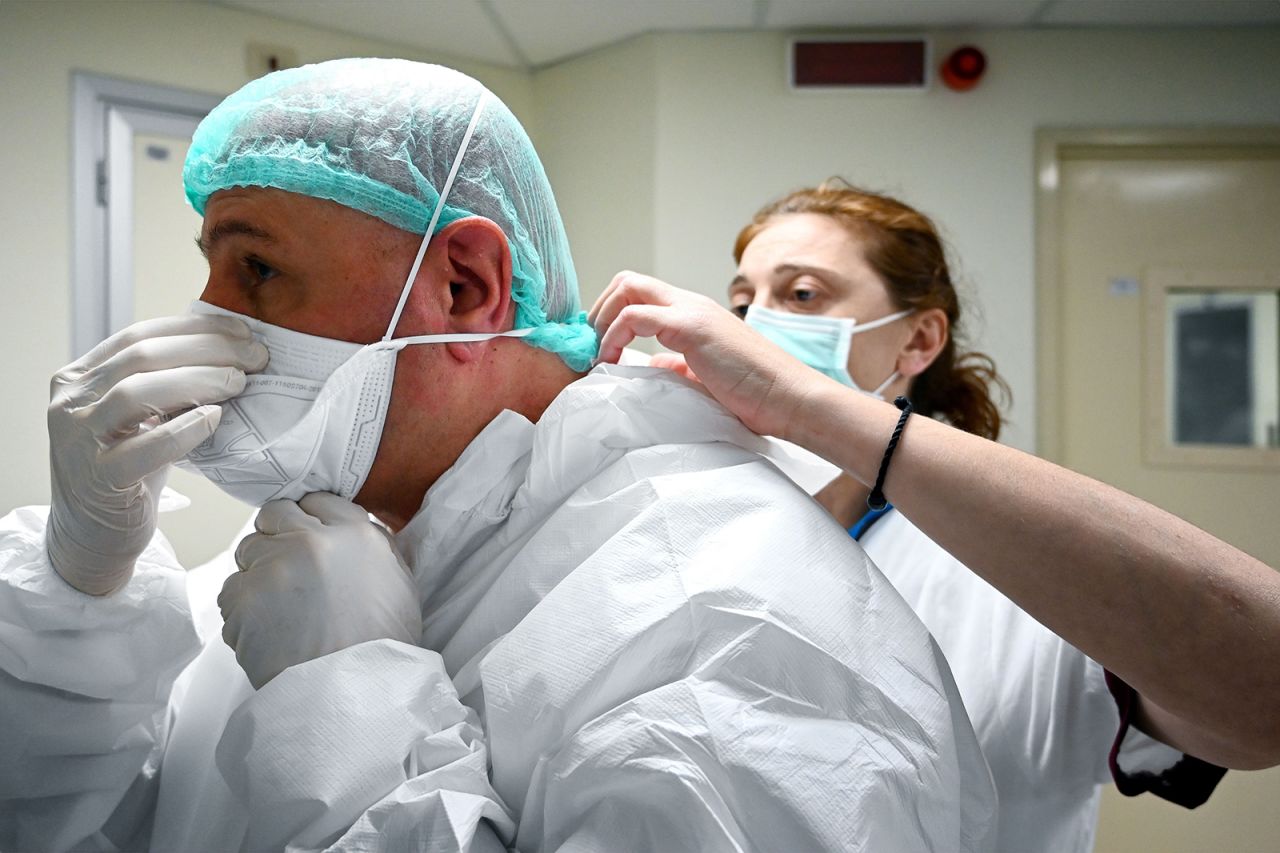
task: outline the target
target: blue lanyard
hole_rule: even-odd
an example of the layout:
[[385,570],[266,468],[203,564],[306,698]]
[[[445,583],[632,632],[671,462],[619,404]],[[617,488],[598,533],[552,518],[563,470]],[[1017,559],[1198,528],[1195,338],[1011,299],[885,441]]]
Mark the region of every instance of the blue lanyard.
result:
[[849,535],[856,540],[860,540],[871,527],[881,518],[894,508],[891,504],[886,503],[881,509],[869,510],[849,529]]

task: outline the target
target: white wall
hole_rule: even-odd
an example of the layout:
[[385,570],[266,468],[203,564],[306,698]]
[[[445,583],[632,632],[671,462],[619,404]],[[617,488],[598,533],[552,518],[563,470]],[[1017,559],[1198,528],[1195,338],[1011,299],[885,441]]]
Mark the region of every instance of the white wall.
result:
[[[450,64],[478,78],[502,97],[522,120],[533,115],[533,82],[527,74],[333,33],[228,8],[184,2],[70,2],[29,2],[0,1],[0,158],[6,189],[0,196],[0,290],[5,302],[0,339],[0,387],[4,392],[3,434],[6,448],[0,468],[0,514],[18,505],[49,502],[46,420],[49,376],[71,360],[69,310],[71,238],[70,177],[71,73],[77,70],[219,94],[229,93],[247,82],[246,44],[262,41],[294,48],[301,63],[345,56],[398,56]],[[204,282],[173,282],[195,298]]]
[[656,122],[660,107],[655,82],[656,44],[652,38],[642,38],[545,70],[534,77],[539,136],[536,142],[565,220],[586,309],[618,270],[626,268],[648,271],[655,267]]

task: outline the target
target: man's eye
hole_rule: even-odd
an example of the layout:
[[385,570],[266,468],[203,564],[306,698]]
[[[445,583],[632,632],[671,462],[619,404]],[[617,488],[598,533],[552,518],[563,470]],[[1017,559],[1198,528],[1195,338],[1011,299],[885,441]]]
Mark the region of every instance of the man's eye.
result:
[[792,297],[795,301],[802,302],[807,302],[811,301],[817,297],[817,292],[811,289],[802,287],[798,287],[792,291]]
[[744,304],[731,305],[730,310],[741,318],[745,319],[748,311],[749,305],[744,303]]
[[254,283],[261,283],[275,277],[278,273],[274,268],[255,257],[250,256],[245,258],[243,262],[245,267]]

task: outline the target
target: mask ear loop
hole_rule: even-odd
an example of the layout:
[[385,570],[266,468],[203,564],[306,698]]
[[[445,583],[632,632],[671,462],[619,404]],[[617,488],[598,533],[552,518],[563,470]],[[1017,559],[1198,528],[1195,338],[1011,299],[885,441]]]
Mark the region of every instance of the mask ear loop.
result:
[[[861,332],[866,332],[890,324],[894,320],[900,320],[905,317],[915,314],[914,309],[907,309],[898,313],[885,316],[877,320],[873,320],[868,323],[855,323],[849,335],[849,342],[852,343],[852,337]],[[858,386],[850,374],[849,381],[854,383],[854,387],[869,397],[873,397],[877,400],[884,400],[884,390],[901,378],[899,371],[893,370],[886,380],[878,385],[875,391],[866,391]],[[846,346],[845,357],[850,356]]]
[[875,398],[883,400],[883,391],[887,388],[895,381],[900,378],[899,372],[895,369],[884,382],[881,383],[874,391],[868,392],[864,392]]
[[851,332],[853,334],[872,330],[908,316],[914,313],[914,309],[906,309],[866,323],[856,322]]
[[[409,273],[389,326],[382,340],[384,343],[391,340],[408,298],[447,198],[460,167],[488,96],[488,91],[482,91],[442,189],[411,269]],[[492,337],[486,334],[484,338]]]
[[[854,334],[875,329],[914,314],[914,309],[906,309],[867,323],[855,323],[846,338],[844,357],[847,361],[849,347]],[[853,387],[862,393],[874,398],[884,400],[883,391],[901,376],[896,368],[883,382],[872,391],[867,391],[858,386],[850,374],[846,372]]]

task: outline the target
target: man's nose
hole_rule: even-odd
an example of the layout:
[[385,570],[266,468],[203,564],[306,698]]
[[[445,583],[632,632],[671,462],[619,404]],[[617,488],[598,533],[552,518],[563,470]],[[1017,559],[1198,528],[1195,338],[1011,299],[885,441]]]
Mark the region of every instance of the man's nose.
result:
[[231,311],[242,314],[253,315],[249,301],[240,287],[211,272],[202,292],[199,297],[200,301]]

